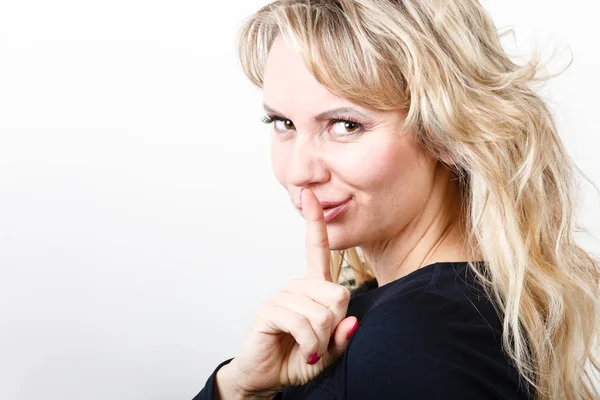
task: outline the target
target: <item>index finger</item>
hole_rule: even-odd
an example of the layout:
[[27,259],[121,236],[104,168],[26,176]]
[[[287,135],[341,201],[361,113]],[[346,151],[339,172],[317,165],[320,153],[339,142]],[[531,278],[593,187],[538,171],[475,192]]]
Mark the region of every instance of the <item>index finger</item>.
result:
[[307,268],[306,277],[322,279],[331,282],[332,280],[330,269],[330,249],[323,209],[320,202],[314,193],[309,189],[304,188],[301,192],[302,204],[302,213],[306,222],[306,256]]

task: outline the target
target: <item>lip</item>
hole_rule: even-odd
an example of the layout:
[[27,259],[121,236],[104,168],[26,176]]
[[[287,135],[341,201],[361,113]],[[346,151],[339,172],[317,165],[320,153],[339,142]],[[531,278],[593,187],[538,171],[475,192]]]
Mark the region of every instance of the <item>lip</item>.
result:
[[[341,202],[321,202],[322,207],[324,212],[324,218],[325,222],[329,222],[333,220],[343,213],[347,208],[351,199],[346,200]],[[302,216],[302,208],[297,206],[297,207]],[[324,208],[329,207],[326,209]]]
[[324,218],[325,222],[329,222],[333,220],[344,212],[347,208],[349,204],[349,200],[333,208],[330,208],[324,212]]
[[[324,201],[320,202],[323,209],[326,208],[331,208],[339,206],[349,201],[351,199],[347,199],[343,201],[334,202],[330,202]],[[298,203],[295,205],[297,209],[302,210],[302,204],[300,203]]]

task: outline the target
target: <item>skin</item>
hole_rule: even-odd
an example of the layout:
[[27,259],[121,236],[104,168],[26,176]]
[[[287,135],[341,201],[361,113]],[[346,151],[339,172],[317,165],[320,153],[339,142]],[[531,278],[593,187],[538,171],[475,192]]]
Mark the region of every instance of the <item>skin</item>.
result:
[[[277,180],[288,192],[295,207],[300,203],[301,188],[310,188],[320,201],[350,201],[347,210],[334,220],[326,224],[329,246],[333,251],[358,246],[371,263],[377,282],[382,286],[424,266],[437,262],[456,261],[468,261],[463,229],[459,222],[461,209],[457,184],[445,166],[425,151],[416,140],[414,132],[399,130],[406,113],[402,110],[382,111],[364,108],[334,94],[314,79],[306,68],[300,55],[279,36],[274,42],[266,63],[263,81],[263,96],[266,117],[278,116],[285,120],[272,122],[271,158],[273,170]],[[338,107],[351,107],[362,114],[345,112],[323,120],[315,120],[317,114]],[[351,117],[361,125],[344,122],[332,122],[331,119]]]
[[249,332],[237,356],[217,373],[217,399],[271,399],[287,387],[303,385],[314,379],[328,366],[336,362],[345,352],[351,337],[360,324],[355,316],[346,317],[351,292],[345,287],[333,282],[330,272],[330,249],[328,245],[327,228],[320,202],[310,189],[303,188],[301,203],[306,225],[306,277],[289,280],[283,289],[277,292],[257,311]]
[[[459,220],[460,203],[456,183],[443,165],[420,147],[412,133],[398,129],[405,115],[401,110],[382,112],[362,108],[334,95],[316,81],[306,69],[300,56],[279,37],[270,51],[265,70],[263,91],[267,115],[278,117],[273,126],[272,165],[276,178],[288,192],[293,205],[300,208],[306,223],[306,277],[292,280],[259,309],[239,354],[216,374],[217,398],[271,399],[284,388],[307,383],[340,358],[358,324],[356,317],[346,317],[350,293],[345,287],[333,282],[329,269],[330,250],[359,246],[371,263],[379,285],[384,285],[426,265],[439,261],[465,261],[466,257]],[[337,202],[350,199],[346,211],[333,221],[326,222],[320,202]],[[314,118],[318,114],[336,107],[353,107],[362,115],[350,114]],[[359,124],[332,121],[349,117]]]

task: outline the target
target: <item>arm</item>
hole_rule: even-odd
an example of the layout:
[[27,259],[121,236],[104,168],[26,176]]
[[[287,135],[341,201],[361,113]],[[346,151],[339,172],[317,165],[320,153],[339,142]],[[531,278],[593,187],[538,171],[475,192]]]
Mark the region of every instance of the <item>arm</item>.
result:
[[241,400],[270,400],[274,399],[277,393],[254,394],[246,392],[235,383],[238,381],[231,368],[231,364],[227,364],[218,371],[216,378],[216,387],[214,400],[234,400],[232,399]]
[[210,376],[207,381],[204,387],[192,400],[211,400],[220,399],[219,395],[223,395],[226,393],[220,394],[223,389],[217,387],[217,375],[219,375],[225,366],[230,363],[233,358],[229,358],[231,359],[226,360],[219,364]]
[[251,398],[245,396],[241,390],[236,386],[234,378],[231,373],[231,365],[227,364],[220,369],[217,373],[215,381],[214,400],[244,399]]
[[231,363],[233,357],[218,365],[217,367],[208,379],[204,388],[192,400],[262,400],[266,399],[270,400],[275,398],[276,394],[255,394],[246,392],[236,384],[237,378],[234,374]]

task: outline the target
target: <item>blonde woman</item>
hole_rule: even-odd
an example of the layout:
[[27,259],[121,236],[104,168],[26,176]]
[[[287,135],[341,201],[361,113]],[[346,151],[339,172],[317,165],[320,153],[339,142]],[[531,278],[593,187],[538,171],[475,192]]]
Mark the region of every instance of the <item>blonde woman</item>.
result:
[[[293,279],[258,310],[239,355],[220,364],[195,399],[599,399],[593,376],[600,368],[594,352],[598,348],[600,272],[599,263],[574,242],[575,168],[559,138],[550,110],[527,84],[537,79],[538,60],[519,66],[506,57],[491,19],[477,0],[292,0],[272,2],[251,16],[241,30],[239,49],[244,72],[264,92],[265,123],[272,123],[272,159],[274,174],[306,222],[306,277]],[[357,287],[351,290],[338,282],[344,260],[353,267]]]

